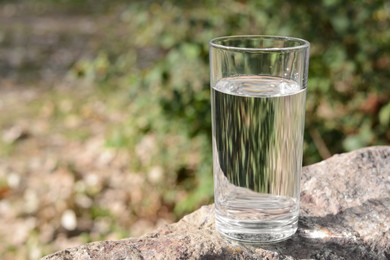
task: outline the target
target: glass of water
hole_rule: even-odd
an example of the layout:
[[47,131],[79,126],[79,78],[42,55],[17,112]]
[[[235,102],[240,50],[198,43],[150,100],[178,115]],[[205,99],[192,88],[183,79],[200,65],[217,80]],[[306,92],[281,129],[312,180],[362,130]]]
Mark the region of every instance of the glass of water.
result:
[[228,36],[210,40],[210,53],[213,161],[215,212],[217,230],[224,236],[237,241],[251,243],[265,243],[285,240],[294,234],[297,230],[299,210],[300,180],[302,165],[303,140],[309,53],[309,42],[302,39],[278,36]]

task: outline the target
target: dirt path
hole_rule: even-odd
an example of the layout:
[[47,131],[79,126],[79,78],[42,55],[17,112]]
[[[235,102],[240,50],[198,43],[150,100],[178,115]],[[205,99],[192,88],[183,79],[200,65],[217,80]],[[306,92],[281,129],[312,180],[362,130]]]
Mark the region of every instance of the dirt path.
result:
[[28,82],[32,80],[38,80],[40,83],[50,81],[52,82],[63,76],[74,62],[81,58],[92,57],[99,47],[99,35],[107,22],[109,22],[107,17],[103,16],[94,16],[88,13],[80,14],[72,14],[71,10],[62,14],[60,8],[52,9],[43,6],[23,4],[13,4],[7,3],[0,6],[0,41],[1,45],[0,50],[0,68],[2,80],[22,82]]

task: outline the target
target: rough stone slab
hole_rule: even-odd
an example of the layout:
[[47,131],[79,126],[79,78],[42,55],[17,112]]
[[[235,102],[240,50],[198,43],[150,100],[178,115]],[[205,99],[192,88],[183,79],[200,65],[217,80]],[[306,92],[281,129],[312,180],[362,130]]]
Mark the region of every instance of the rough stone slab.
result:
[[390,146],[380,146],[361,149],[353,152],[333,156],[327,160],[304,168],[302,175],[301,192],[301,214],[297,233],[290,239],[280,243],[265,245],[247,245],[225,240],[215,231],[214,222],[214,205],[205,206],[185,217],[177,223],[165,226],[154,232],[138,238],[131,238],[118,241],[108,241],[96,242],[58,252],[42,258],[46,260],[63,259],[111,259],[115,260],[124,259],[390,259]]

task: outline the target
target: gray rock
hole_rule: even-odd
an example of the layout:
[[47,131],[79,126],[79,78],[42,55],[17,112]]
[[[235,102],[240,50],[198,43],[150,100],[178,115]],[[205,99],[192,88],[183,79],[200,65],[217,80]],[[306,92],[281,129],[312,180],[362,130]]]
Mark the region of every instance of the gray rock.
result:
[[111,259],[115,260],[124,259],[390,259],[390,146],[382,146],[361,149],[353,152],[334,156],[327,160],[304,168],[302,175],[301,194],[301,212],[298,231],[291,239],[279,243],[266,245],[247,245],[225,240],[214,229],[214,205],[205,206],[191,214],[186,216],[177,223],[165,226],[154,232],[138,238],[131,238],[118,241],[108,241],[96,242],[61,251],[42,258],[46,260],[63,259]]

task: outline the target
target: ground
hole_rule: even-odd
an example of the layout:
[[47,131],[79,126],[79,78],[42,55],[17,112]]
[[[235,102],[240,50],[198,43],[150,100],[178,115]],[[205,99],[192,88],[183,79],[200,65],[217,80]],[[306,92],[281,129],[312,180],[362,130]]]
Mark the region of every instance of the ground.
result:
[[[136,172],[129,167],[132,161],[131,154],[125,149],[115,149],[107,146],[107,136],[123,118],[129,107],[123,93],[98,89],[87,80],[76,80],[72,74],[72,70],[80,60],[94,59],[100,52],[109,37],[120,37],[117,26],[120,19],[120,7],[109,7],[108,11],[84,11],[77,8],[60,8],[45,4],[21,4],[6,1],[0,4],[0,217],[2,221],[0,228],[0,259],[35,259],[58,250],[95,240],[115,239],[142,234],[163,223],[172,222],[174,218],[167,208],[162,205],[159,196],[147,187],[161,179],[161,170],[157,166],[147,174]],[[140,149],[149,150],[147,141]],[[107,28],[116,28],[107,35]]]

